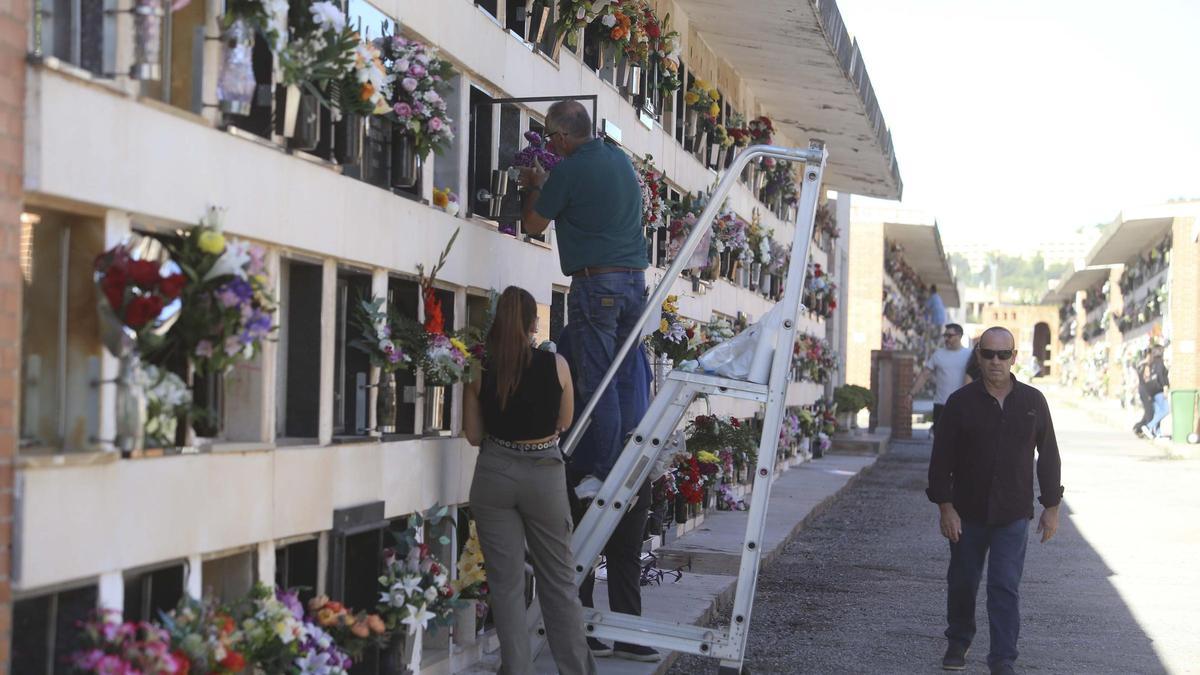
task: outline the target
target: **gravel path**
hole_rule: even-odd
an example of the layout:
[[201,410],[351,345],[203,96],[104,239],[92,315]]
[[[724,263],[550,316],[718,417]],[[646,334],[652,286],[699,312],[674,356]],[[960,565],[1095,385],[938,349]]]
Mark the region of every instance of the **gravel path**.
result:
[[[786,548],[783,555],[761,574],[745,663],[753,673],[939,673],[944,641],[945,570],[950,552],[937,530],[937,512],[924,496],[929,442],[898,443]],[[1166,672],[1146,635],[1108,579],[1112,573],[1072,523],[1068,501],[1058,536],[1049,544],[1030,543],[1022,589],[1023,623],[1019,672],[1042,673],[1157,673]],[[983,584],[978,607],[980,632],[968,657],[968,672],[986,673],[987,627]],[[669,672],[687,675],[716,672],[716,661],[682,656]]]

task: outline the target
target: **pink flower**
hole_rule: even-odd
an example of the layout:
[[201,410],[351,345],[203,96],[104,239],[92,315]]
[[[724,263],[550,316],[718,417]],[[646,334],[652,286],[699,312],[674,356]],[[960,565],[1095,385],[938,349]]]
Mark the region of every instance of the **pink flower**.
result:
[[411,92],[416,89],[418,84],[417,80],[411,77],[406,77],[401,81],[402,86],[406,91]]
[[224,349],[226,355],[232,357],[239,353],[244,348],[238,336],[230,336],[225,340]]
[[406,120],[411,117],[413,112],[411,107],[409,104],[402,102],[397,102],[394,107],[394,113],[402,120]]
[[415,78],[423,78],[428,73],[425,67],[418,63],[419,64],[412,64],[408,70],[408,74]]
[[428,126],[430,130],[436,133],[441,129],[443,125],[442,120],[438,117],[433,117],[428,121]]

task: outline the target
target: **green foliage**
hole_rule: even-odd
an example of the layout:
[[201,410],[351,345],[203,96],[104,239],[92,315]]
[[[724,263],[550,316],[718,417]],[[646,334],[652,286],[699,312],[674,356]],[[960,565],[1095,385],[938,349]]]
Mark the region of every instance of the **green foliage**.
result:
[[837,387],[834,391],[834,400],[838,411],[845,413],[856,413],[863,408],[871,408],[875,402],[873,394],[870,390],[858,385],[848,384]]

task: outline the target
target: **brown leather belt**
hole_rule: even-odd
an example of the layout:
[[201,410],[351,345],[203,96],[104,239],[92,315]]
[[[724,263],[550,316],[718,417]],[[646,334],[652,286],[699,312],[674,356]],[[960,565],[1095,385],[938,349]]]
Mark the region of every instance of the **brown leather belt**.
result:
[[631,268],[623,267],[601,266],[594,266],[592,267],[586,267],[573,273],[571,276],[574,278],[585,278],[602,274],[622,272],[635,272],[642,271]]

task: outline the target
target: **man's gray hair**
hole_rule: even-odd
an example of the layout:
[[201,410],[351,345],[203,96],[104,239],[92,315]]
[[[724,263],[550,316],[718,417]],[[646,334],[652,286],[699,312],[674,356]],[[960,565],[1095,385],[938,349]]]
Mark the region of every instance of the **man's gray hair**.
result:
[[573,137],[584,138],[591,138],[593,131],[592,124],[587,109],[577,100],[556,101],[549,107],[546,118],[547,126]]

